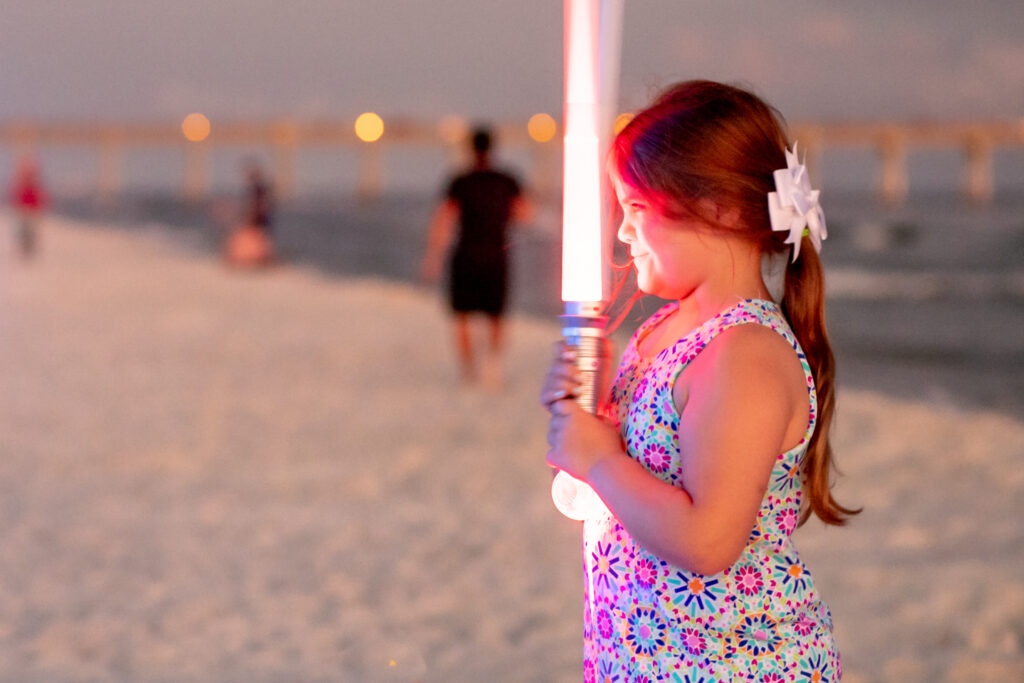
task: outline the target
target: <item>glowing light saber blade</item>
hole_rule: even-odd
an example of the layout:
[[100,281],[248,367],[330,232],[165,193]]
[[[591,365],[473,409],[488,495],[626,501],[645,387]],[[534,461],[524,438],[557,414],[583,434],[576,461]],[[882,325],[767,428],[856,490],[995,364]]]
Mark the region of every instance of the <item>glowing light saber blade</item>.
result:
[[[619,50],[623,0],[565,0],[565,70],[562,297],[566,313],[561,317],[566,344],[576,350],[576,364],[583,381],[576,400],[587,410],[597,413],[603,361],[609,353],[604,331],[606,317],[602,315],[606,293],[604,274],[607,245],[603,174],[603,164],[617,92]],[[608,513],[604,504],[589,486],[559,470],[552,485],[552,496],[556,506],[565,516],[578,520],[593,518]]]

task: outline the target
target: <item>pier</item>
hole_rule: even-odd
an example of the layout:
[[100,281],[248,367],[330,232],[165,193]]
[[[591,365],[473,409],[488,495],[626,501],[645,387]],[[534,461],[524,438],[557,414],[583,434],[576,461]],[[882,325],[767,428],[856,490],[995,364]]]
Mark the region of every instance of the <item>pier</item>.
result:
[[964,162],[961,185],[964,197],[971,202],[982,204],[991,202],[994,192],[993,154],[998,147],[1024,147],[1024,119],[1017,121],[918,123],[835,123],[831,124],[799,123],[792,126],[793,136],[807,152],[808,163],[812,176],[824,150],[842,147],[869,147],[876,150],[878,162],[875,188],[881,202],[898,206],[906,199],[910,186],[907,164],[908,152],[918,148],[941,148],[961,150]]
[[[214,147],[263,147],[272,150],[275,183],[280,196],[287,197],[296,191],[296,163],[303,149],[337,148],[341,154],[355,155],[358,165],[356,194],[370,200],[384,192],[388,149],[403,146],[437,147],[454,156],[460,152],[467,123],[452,119],[432,122],[409,119],[388,119],[383,137],[370,143],[359,139],[351,121],[304,122],[289,120],[258,122],[215,122],[209,135],[198,141],[187,140],[179,123],[155,123],[11,122],[0,124],[0,144],[15,154],[52,147],[84,147],[96,150],[96,192],[101,196],[116,196],[124,187],[124,153],[133,148],[180,148],[183,153],[181,191],[188,198],[200,198],[209,191],[209,154]],[[919,148],[960,149],[963,158],[962,191],[966,200],[980,204],[992,201],[994,190],[993,154],[1000,148],[1024,147],[1024,119],[1018,121],[936,122],[853,122],[837,123],[803,122],[791,124],[792,134],[806,154],[812,177],[826,151],[841,148],[871,148],[877,155],[875,189],[880,202],[897,206],[906,199],[911,183],[907,162],[908,153]],[[540,192],[556,192],[560,181],[561,134],[542,141],[531,138],[525,122],[507,121],[494,126],[505,148],[529,148],[529,183]]]

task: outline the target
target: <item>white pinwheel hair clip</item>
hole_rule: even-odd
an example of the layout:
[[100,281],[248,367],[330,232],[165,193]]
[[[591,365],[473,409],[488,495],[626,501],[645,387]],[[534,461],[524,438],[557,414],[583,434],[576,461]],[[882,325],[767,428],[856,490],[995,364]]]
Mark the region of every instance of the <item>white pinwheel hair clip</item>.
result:
[[786,149],[787,168],[775,170],[773,174],[777,191],[768,193],[768,207],[770,220],[773,231],[788,231],[789,235],[784,242],[793,246],[792,262],[799,257],[802,235],[809,234],[816,252],[820,253],[822,241],[827,238],[827,234],[824,213],[818,202],[820,191],[811,189],[806,166],[799,161],[796,151],[798,146],[794,143],[792,151]]

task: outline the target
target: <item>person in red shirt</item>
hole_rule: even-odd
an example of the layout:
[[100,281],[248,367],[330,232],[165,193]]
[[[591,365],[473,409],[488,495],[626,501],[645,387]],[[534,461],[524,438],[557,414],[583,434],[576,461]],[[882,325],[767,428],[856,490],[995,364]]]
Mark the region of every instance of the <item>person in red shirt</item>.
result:
[[38,165],[32,157],[26,155],[20,161],[15,172],[10,193],[10,201],[16,213],[15,237],[17,250],[23,258],[32,258],[38,249],[37,221],[46,204],[46,196],[41,183]]

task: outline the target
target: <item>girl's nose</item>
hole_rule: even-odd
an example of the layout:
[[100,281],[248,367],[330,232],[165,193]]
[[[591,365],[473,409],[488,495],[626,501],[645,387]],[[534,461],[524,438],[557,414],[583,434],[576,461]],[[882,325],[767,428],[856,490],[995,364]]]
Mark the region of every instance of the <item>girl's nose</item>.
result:
[[628,220],[623,219],[617,231],[617,237],[622,243],[627,244],[631,242],[634,235],[634,231]]

